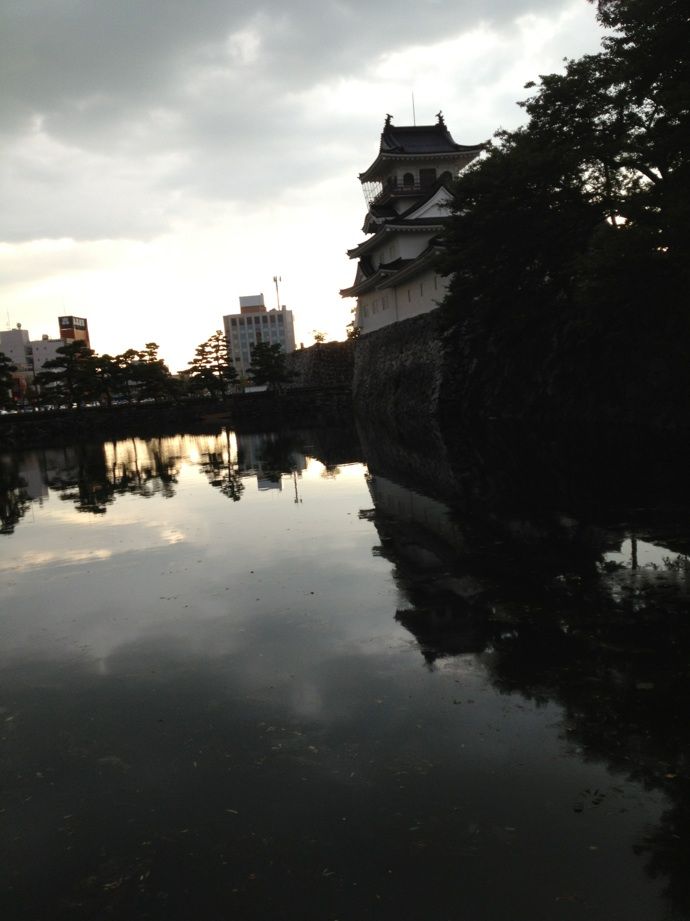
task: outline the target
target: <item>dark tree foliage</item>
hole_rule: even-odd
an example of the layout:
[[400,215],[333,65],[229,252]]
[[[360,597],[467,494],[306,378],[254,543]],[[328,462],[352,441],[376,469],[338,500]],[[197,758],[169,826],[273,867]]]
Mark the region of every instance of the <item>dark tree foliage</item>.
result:
[[57,358],[45,363],[42,370],[34,377],[35,401],[50,406],[80,407],[86,403],[97,403],[110,407],[115,402],[165,401],[177,398],[180,384],[171,374],[166,364],[158,355],[158,345],[153,342],[147,343],[143,350],[130,349],[116,356],[98,355],[81,341],[74,341],[57,348]]
[[99,384],[95,362],[95,353],[82,341],[76,340],[57,348],[57,357],[45,363],[42,370],[34,379],[40,389],[43,401],[56,405],[64,405],[70,408],[74,406],[81,407],[85,402],[96,399],[99,391]]
[[190,362],[189,375],[195,389],[207,392],[211,398],[221,399],[227,394],[228,390],[237,380],[237,372],[232,362],[227,340],[222,331],[218,330],[204,342],[197,346],[194,359]]
[[[542,76],[534,94],[521,104],[529,118],[525,126],[513,132],[499,132],[482,157],[456,183],[457,202],[446,236],[447,251],[440,269],[451,278],[446,304],[448,318],[468,323],[472,334],[489,342],[487,353],[518,343],[539,358],[558,339],[567,353],[569,345],[598,355],[598,373],[604,374],[605,358],[613,353],[670,348],[675,368],[682,366],[682,350],[688,351],[688,301],[690,261],[690,18],[685,0],[599,0],[597,17],[607,31],[599,53],[568,61],[564,73]],[[572,352],[573,368],[581,365]]]
[[267,385],[269,389],[280,390],[283,385],[291,380],[293,376],[286,366],[286,355],[280,344],[276,343],[259,342],[253,347],[251,364],[248,370],[249,375],[255,385]]
[[167,364],[158,355],[159,345],[154,342],[145,343],[145,349],[138,352],[128,368],[128,372],[134,385],[138,400],[147,400],[162,401],[175,396],[175,385]]
[[4,353],[0,352],[0,408],[8,408],[14,405],[14,401],[12,395],[12,373],[16,371],[16,367]]

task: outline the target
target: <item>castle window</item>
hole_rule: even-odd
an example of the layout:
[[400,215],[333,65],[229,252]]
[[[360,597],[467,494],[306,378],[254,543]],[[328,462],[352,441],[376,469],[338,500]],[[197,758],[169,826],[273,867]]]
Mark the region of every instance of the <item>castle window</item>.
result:
[[445,171],[441,173],[440,179],[446,182],[452,182],[453,180],[452,174],[448,171]]
[[403,175],[403,186],[406,188],[412,188],[414,185],[414,174],[408,172]]
[[420,186],[425,187],[431,185],[436,181],[436,168],[426,168],[424,169],[420,169]]

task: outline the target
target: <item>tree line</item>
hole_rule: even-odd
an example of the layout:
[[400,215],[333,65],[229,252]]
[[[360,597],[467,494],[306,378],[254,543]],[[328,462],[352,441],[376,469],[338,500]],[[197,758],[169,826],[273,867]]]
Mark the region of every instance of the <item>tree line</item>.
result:
[[523,348],[536,362],[556,353],[574,373],[583,373],[589,360],[595,374],[622,381],[626,374],[625,360],[631,362],[629,377],[652,355],[662,356],[648,372],[675,376],[672,390],[678,394],[689,356],[690,332],[690,29],[687,0],[597,0],[597,17],[605,31],[600,52],[566,62],[564,73],[543,76],[526,86],[534,93],[520,104],[528,116],[527,124],[513,131],[499,131],[481,156],[455,183],[456,200],[445,237],[446,249],[440,270],[449,277],[449,292],[444,303],[449,320],[461,323],[489,355],[513,356]]
[[[33,407],[76,408],[94,404],[110,407],[119,403],[167,402],[196,397],[218,400],[251,384],[278,390],[292,378],[286,363],[286,355],[279,344],[258,343],[252,347],[252,360],[245,379],[240,379],[231,357],[227,339],[221,331],[217,331],[197,347],[188,368],[176,375],[171,373],[165,361],[159,357],[159,344],[149,341],[142,350],[130,349],[118,355],[98,354],[80,340],[68,342],[57,348],[55,358],[46,362],[28,383],[23,403]],[[17,405],[12,390],[17,369],[8,357],[0,352],[0,407],[7,409]]]

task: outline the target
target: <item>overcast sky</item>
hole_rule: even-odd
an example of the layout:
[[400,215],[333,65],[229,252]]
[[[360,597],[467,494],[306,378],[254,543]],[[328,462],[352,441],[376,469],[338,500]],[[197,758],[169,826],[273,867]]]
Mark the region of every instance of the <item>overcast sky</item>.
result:
[[273,276],[281,275],[280,300],[295,312],[297,339],[309,344],[315,328],[342,340],[351,307],[337,292],[353,282],[355,268],[344,251],[360,241],[365,206],[357,176],[375,158],[385,113],[393,113],[395,124],[412,124],[411,92],[415,95],[417,124],[433,122],[440,108],[457,143],[473,144],[521,123],[525,81],[562,68],[562,59],[597,50],[601,37],[591,4],[577,0],[253,0],[0,0],[0,327],[21,322],[34,338],[58,335],[56,316],[65,313],[88,317],[93,348],[111,354],[155,339],[173,371],[187,366],[196,345],[222,326],[222,314],[237,311],[239,295],[264,292],[269,308],[277,304]]

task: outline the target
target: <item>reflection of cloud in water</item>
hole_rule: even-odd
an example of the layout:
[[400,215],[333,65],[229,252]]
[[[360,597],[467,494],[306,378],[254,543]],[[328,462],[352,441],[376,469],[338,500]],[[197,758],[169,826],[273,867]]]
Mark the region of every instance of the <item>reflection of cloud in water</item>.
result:
[[319,717],[323,711],[323,702],[319,688],[314,684],[309,682],[305,682],[292,689],[290,696],[290,705],[292,710],[298,717],[305,718],[312,718]]
[[654,569],[669,568],[669,562],[678,561],[678,567],[682,568],[683,554],[676,554],[671,550],[663,546],[638,539],[627,538],[623,541],[619,550],[607,552],[604,556],[605,563],[617,563],[630,568],[634,566],[647,567]]
[[164,529],[160,532],[160,536],[163,542],[169,544],[174,544],[182,542],[186,539],[186,535],[180,530],[173,527],[169,527]]
[[0,561],[0,571],[24,572],[38,568],[73,565],[99,561],[110,559],[113,555],[112,551],[106,549],[88,550],[80,550],[76,549],[68,551],[29,551],[23,554],[17,559],[5,561]]

